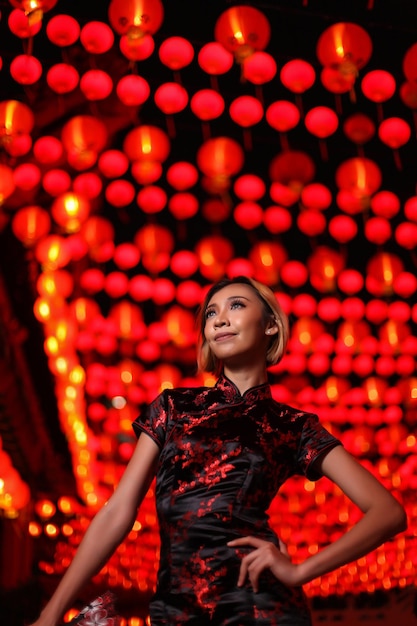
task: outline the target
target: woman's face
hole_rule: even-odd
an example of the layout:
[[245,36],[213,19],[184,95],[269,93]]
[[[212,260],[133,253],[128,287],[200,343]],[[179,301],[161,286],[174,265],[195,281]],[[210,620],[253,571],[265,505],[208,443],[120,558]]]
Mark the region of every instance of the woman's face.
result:
[[209,302],[205,311],[205,322],[204,335],[210,349],[216,358],[229,365],[241,365],[265,363],[266,352],[270,337],[278,330],[272,320],[266,317],[263,305],[256,293],[248,284],[235,283],[225,287],[214,294]]

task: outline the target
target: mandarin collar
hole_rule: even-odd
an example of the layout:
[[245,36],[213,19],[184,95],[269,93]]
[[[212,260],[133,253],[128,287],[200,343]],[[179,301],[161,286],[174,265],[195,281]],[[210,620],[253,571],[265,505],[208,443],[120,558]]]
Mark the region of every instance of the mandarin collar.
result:
[[227,401],[240,401],[244,400],[248,402],[252,402],[272,398],[272,394],[270,384],[267,382],[255,386],[250,388],[241,394],[237,386],[222,373],[219,377],[215,385],[216,389],[222,393]]

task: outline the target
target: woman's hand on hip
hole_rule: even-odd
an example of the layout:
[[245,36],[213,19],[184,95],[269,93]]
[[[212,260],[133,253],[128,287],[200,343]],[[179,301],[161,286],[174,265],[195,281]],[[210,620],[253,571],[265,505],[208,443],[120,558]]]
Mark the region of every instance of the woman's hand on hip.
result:
[[255,592],[259,591],[259,580],[261,573],[265,570],[269,569],[275,577],[287,585],[296,586],[300,584],[298,577],[298,566],[291,562],[284,544],[280,540],[280,548],[271,542],[251,536],[247,536],[228,542],[227,546],[236,548],[243,547],[253,547],[252,551],[242,557],[238,581],[238,587],[243,585],[248,578]]

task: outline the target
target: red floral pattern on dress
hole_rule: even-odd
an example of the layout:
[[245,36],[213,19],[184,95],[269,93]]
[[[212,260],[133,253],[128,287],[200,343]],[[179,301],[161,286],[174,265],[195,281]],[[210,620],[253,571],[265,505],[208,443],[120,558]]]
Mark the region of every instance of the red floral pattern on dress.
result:
[[228,540],[247,535],[254,535],[279,545],[278,538],[269,525],[267,511],[280,486],[293,474],[305,475],[312,480],[319,478],[314,469],[314,461],[340,442],[324,429],[316,416],[276,402],[272,397],[270,385],[265,384],[252,388],[242,395],[234,384],[222,374],[214,387],[173,389],[162,392],[132,424],[136,433],[146,432],[161,448],[156,484],[156,499],[160,530],[161,544],[157,591],[150,605],[151,626],[204,625],[253,626],[307,626],[311,623],[305,598],[301,588],[287,588],[269,572],[262,573],[259,592],[253,593],[250,584],[240,588],[236,586],[241,557],[246,551],[227,547]]

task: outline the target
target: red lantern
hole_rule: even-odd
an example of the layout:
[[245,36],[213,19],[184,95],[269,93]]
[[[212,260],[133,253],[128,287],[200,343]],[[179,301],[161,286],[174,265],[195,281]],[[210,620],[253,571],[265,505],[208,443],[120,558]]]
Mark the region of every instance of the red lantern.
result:
[[[197,282],[189,280],[184,280],[186,281],[181,281],[177,288],[176,295],[176,300],[184,306],[194,307],[200,303],[202,299],[201,294],[201,286]],[[198,261],[197,266],[198,268]]]
[[34,116],[32,110],[25,104],[16,100],[8,100],[0,102],[0,146],[8,146],[23,135],[29,135],[33,129],[34,121]]
[[253,53],[250,57],[244,60],[243,65],[243,78],[256,85],[261,85],[271,81],[275,77],[277,70],[277,65],[274,58],[268,53],[262,51],[258,51]]
[[305,284],[308,278],[308,274],[306,266],[300,261],[293,260],[285,262],[281,268],[281,277],[282,281],[292,288],[298,288]]
[[82,75],[80,82],[80,88],[87,100],[94,101],[102,100],[106,98],[111,94],[113,87],[113,82],[111,77],[107,72],[97,69],[89,70]]
[[254,268],[255,274],[255,278],[268,285],[276,285],[279,281],[280,272],[282,267],[287,260],[287,252],[283,246],[273,241],[261,240],[253,245],[249,253],[249,259]]
[[147,214],[153,214],[162,211],[167,202],[167,194],[162,188],[155,185],[148,185],[139,191],[136,198],[136,201],[139,207]]
[[188,219],[197,214],[199,207],[199,202],[195,195],[188,192],[179,192],[174,194],[169,198],[168,207],[170,211],[177,220],[181,220]]
[[44,268],[54,270],[63,267],[68,264],[71,259],[66,239],[58,235],[48,235],[40,240],[37,244],[35,250],[35,255],[38,261],[42,264]]
[[417,246],[417,224],[410,222],[403,222],[396,227],[395,234],[395,238],[398,243],[404,248],[408,250],[415,250]]
[[340,22],[332,25],[323,31],[318,40],[316,50],[317,56],[321,64],[325,67],[332,67],[336,69],[343,75],[356,77],[360,69],[364,67],[371,57],[372,51],[372,41],[365,29],[356,24],[348,22]]
[[[279,183],[285,187],[294,194],[295,199],[299,198],[303,187],[313,179],[315,174],[315,166],[314,162],[309,155],[303,152],[290,150],[279,154],[271,161],[269,169],[269,176],[274,183]],[[285,204],[278,198],[272,198],[278,203]]]
[[52,66],[48,71],[46,77],[47,82],[50,88],[55,92],[62,95],[73,91],[77,86],[79,82],[79,75],[76,69],[71,64],[60,63]]
[[80,228],[82,223],[86,221],[90,212],[90,204],[84,197],[71,192],[67,192],[57,197],[53,203],[51,208],[51,212],[55,222],[64,228],[66,232],[77,232]]
[[413,43],[407,50],[403,58],[403,71],[405,76],[408,81],[412,83],[416,82],[417,78],[417,72],[416,68],[417,58],[417,43]]
[[127,133],[123,145],[123,150],[131,161],[152,162],[156,161],[161,163],[165,161],[169,154],[170,148],[170,142],[166,133],[158,127],[146,125],[140,125]]
[[344,267],[344,262],[342,256],[336,251],[326,246],[319,246],[308,259],[307,264],[311,283],[314,288],[323,293],[334,291],[337,285],[337,280],[338,276]]
[[203,89],[196,92],[191,98],[190,105],[192,111],[201,121],[207,121],[218,118],[224,112],[224,99],[217,91],[210,89]]
[[201,238],[195,247],[195,251],[199,260],[199,268],[201,275],[212,281],[220,279],[226,272],[226,268],[233,256],[234,251],[231,242],[226,238],[218,235]]
[[19,9],[23,10],[23,11],[28,18],[30,25],[36,24],[42,20],[43,14],[53,8],[56,4],[58,0],[10,0],[11,4]]
[[340,164],[336,171],[336,183],[339,188],[344,190],[353,191],[358,194],[361,198],[369,197],[378,190],[382,181],[382,176],[379,166],[373,161],[366,158],[356,157],[345,161]]
[[234,184],[234,192],[240,199],[245,200],[258,200],[264,196],[266,190],[264,181],[259,177],[255,175],[251,174],[247,174],[241,176],[237,178]]
[[191,43],[185,38],[177,36],[167,38],[163,41],[159,49],[159,57],[162,63],[175,72],[189,65],[192,61],[194,57],[194,49]]
[[361,146],[371,140],[375,133],[375,123],[366,115],[359,112],[348,117],[343,124],[343,130],[346,136],[355,144]]
[[263,107],[260,101],[256,98],[252,96],[240,96],[233,100],[229,108],[229,113],[232,120],[244,128],[248,128],[260,122],[263,116]]
[[16,36],[22,39],[28,39],[32,37],[37,34],[40,30],[42,25],[41,21],[39,21],[34,23],[29,19],[29,15],[26,15],[25,12],[20,9],[13,9],[9,15],[8,20],[8,25],[12,33]]
[[198,64],[207,74],[214,76],[224,74],[229,71],[233,64],[233,55],[218,42],[210,42],[204,45],[203,45],[198,54]]
[[332,218],[329,222],[328,228],[331,235],[334,239],[340,243],[346,243],[353,239],[357,235],[358,229],[356,222],[350,217],[345,215],[337,215]]
[[16,237],[27,247],[31,247],[34,245],[50,232],[51,221],[47,211],[38,206],[29,206],[23,208],[16,212],[12,219],[12,230]]
[[352,295],[359,292],[363,287],[364,283],[364,279],[361,273],[356,270],[350,269],[346,269],[341,271],[338,277],[337,282],[339,289],[348,295]]
[[98,167],[102,174],[108,178],[114,178],[119,177],[126,173],[129,165],[129,161],[124,153],[115,149],[111,149],[102,153],[98,161]]
[[331,205],[332,199],[331,191],[324,185],[320,183],[311,183],[304,187],[301,193],[301,200],[304,206],[316,210],[325,210]]
[[310,237],[315,237],[320,234],[323,233],[326,227],[326,219],[322,213],[314,210],[309,209],[305,209],[298,214],[297,221],[297,225],[300,231]]
[[166,173],[166,177],[167,181],[172,187],[178,191],[183,191],[195,185],[198,180],[198,172],[195,166],[187,162],[182,161],[175,163],[169,167]]
[[84,197],[89,200],[97,198],[101,192],[103,186],[101,178],[97,174],[93,172],[87,172],[89,173],[78,174],[73,180],[73,188],[74,192]]
[[52,169],[45,173],[42,181],[42,185],[45,191],[51,195],[55,197],[69,190],[71,186],[71,178],[69,174],[65,170],[57,169]]
[[331,67],[324,67],[321,72],[320,77],[323,86],[329,91],[337,95],[350,92],[353,88],[356,78],[354,74],[346,75],[341,74],[338,70]]
[[370,202],[370,206],[372,210],[375,215],[389,219],[395,216],[399,212],[401,205],[399,197],[391,191],[380,191],[373,195]]
[[62,157],[63,149],[61,141],[55,137],[44,135],[35,141],[33,148],[34,155],[39,162],[43,164],[51,164],[56,162]]
[[131,61],[138,61],[147,59],[152,55],[155,45],[152,35],[145,35],[138,39],[129,37],[128,35],[123,35],[120,37],[119,46],[121,51],[124,56]]
[[294,59],[289,61],[282,66],[280,73],[280,79],[283,85],[292,92],[296,94],[302,94],[313,86],[315,81],[316,75],[314,68],[311,64],[302,59]]
[[116,207],[124,207],[129,205],[133,202],[135,195],[135,186],[129,181],[120,179],[111,182],[107,186],[105,192],[105,196],[107,201],[112,205]]
[[114,42],[114,35],[109,25],[104,22],[98,21],[92,21],[85,24],[82,28],[80,34],[80,40],[86,51],[92,54],[102,54],[110,50]]
[[160,27],[163,21],[164,15],[164,9],[161,0],[111,0],[108,10],[109,21],[111,25],[118,34],[122,35],[127,34],[130,39],[139,39],[146,34],[154,34]]
[[35,164],[31,163],[23,163],[14,169],[13,176],[16,187],[22,190],[26,191],[30,191],[35,189],[38,185],[40,181],[41,177],[41,173],[39,168]]
[[69,15],[60,14],[52,17],[48,22],[46,28],[46,33],[49,40],[54,44],[60,47],[65,47],[73,45],[78,39],[80,32],[80,27],[76,19]]
[[391,117],[381,122],[378,131],[378,135],[381,141],[391,148],[394,152],[395,161],[398,169],[401,169],[401,164],[398,153],[398,149],[407,143],[411,136],[411,129],[408,123],[404,119],[397,117]]
[[72,167],[78,170],[88,169],[96,162],[99,152],[105,147],[108,137],[106,125],[102,121],[95,117],[87,115],[80,115],[72,118],[64,125],[61,136],[62,142],[67,154],[68,161]]
[[263,222],[263,214],[262,207],[257,203],[253,201],[244,201],[237,204],[234,209],[233,216],[236,223],[243,228],[247,230],[251,230],[256,228]]
[[196,255],[194,252],[186,250],[182,250],[173,254],[171,259],[170,266],[172,271],[178,276],[182,279],[188,278],[198,270],[198,260]]
[[209,139],[202,144],[198,150],[197,155],[197,165],[202,172],[216,184],[228,186],[230,177],[238,173],[243,165],[244,159],[243,149],[236,141],[228,137],[216,137],[218,138]]
[[286,208],[278,206],[270,206],[265,210],[264,215],[264,224],[268,231],[272,233],[272,234],[276,234],[288,231],[291,227],[292,223],[292,217],[290,212]]
[[270,126],[279,132],[284,133],[296,127],[300,119],[300,112],[296,105],[286,100],[280,100],[272,103],[266,110],[266,120]]
[[39,60],[34,56],[23,54],[14,57],[10,64],[10,73],[16,82],[22,85],[32,85],[39,80],[42,73],[42,66]]
[[92,216],[82,225],[81,234],[87,244],[90,257],[94,260],[99,262],[108,260],[112,256],[114,249],[114,245],[113,241],[114,237],[114,228],[110,221],[100,216]]
[[215,24],[214,35],[215,40],[224,46],[229,52],[233,53],[238,63],[242,63],[245,59],[249,57],[257,50],[264,50],[269,42],[271,31],[268,19],[263,13],[254,7],[239,5],[229,8],[220,15]]
[[361,83],[361,87],[364,94],[368,99],[378,104],[386,101],[394,95],[396,87],[396,83],[394,77],[388,72],[384,70],[373,70],[364,76]]
[[127,106],[140,106],[147,100],[150,94],[150,87],[147,81],[143,78],[134,74],[122,77],[117,84],[116,89],[117,95],[121,102]]
[[318,106],[309,110],[305,117],[305,125],[308,131],[317,137],[323,139],[328,137],[336,132],[339,122],[336,113],[328,107],[324,106]]
[[367,264],[366,273],[366,286],[368,291],[373,295],[378,297],[383,296],[392,295],[395,276],[404,270],[403,263],[399,257],[393,254],[386,252],[379,252],[373,256]]
[[160,110],[166,115],[170,115],[181,112],[188,105],[188,93],[185,88],[175,82],[161,84],[156,90],[154,96],[155,103]]
[[366,238],[374,244],[381,245],[385,243],[391,238],[392,233],[391,224],[386,218],[382,217],[373,217],[369,218],[365,224],[364,231]]

